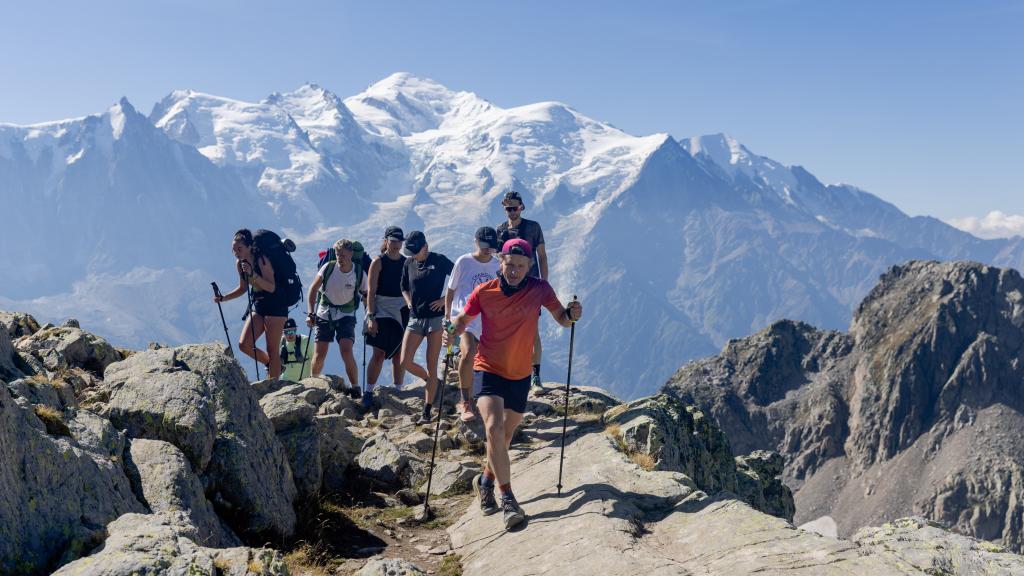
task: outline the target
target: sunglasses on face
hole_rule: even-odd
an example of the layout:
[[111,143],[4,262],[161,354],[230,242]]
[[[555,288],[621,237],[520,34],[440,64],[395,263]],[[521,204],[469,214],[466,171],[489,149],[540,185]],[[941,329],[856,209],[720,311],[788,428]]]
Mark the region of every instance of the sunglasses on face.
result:
[[284,333],[286,335],[296,335],[297,331],[295,330],[285,330]]
[[519,211],[522,207],[520,206],[505,206],[505,211],[510,213],[513,212]]

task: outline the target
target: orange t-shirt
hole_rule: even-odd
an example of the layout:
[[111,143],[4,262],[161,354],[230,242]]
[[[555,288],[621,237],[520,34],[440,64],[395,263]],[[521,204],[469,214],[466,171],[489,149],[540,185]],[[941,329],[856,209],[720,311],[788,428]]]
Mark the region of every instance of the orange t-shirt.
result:
[[532,354],[541,306],[555,313],[561,306],[552,287],[545,280],[529,277],[523,280],[529,283],[511,296],[503,295],[500,284],[500,278],[478,285],[467,299],[464,314],[472,316],[482,315],[482,329],[474,366],[475,370],[489,372],[510,380],[519,380],[530,376],[532,369]]

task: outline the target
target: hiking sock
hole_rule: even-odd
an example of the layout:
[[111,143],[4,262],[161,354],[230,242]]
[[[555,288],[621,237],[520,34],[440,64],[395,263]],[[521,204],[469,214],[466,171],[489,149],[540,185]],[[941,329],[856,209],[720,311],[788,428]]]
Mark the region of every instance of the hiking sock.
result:
[[483,486],[493,488],[495,485],[495,476],[487,469],[485,469],[481,476],[480,484]]
[[511,497],[514,498],[514,495],[512,494],[511,483],[506,483],[508,484],[503,484],[499,485],[499,491],[501,492],[502,498],[507,498]]
[[429,420],[431,416],[432,406],[430,403],[426,403],[424,406],[422,414],[423,419],[428,420]]

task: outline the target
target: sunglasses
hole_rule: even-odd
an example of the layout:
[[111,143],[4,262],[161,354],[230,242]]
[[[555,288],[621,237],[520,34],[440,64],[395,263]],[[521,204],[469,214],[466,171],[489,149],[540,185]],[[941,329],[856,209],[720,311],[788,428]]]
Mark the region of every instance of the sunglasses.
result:
[[519,206],[507,206],[505,207],[505,211],[511,213],[511,212],[515,212],[521,210],[522,206],[521,205]]
[[294,330],[285,330],[284,333],[286,335],[296,335],[298,331]]

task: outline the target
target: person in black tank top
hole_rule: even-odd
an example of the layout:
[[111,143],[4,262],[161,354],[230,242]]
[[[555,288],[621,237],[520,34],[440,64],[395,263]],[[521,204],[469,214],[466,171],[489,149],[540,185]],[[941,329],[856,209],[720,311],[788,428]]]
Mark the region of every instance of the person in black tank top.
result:
[[362,400],[365,409],[371,409],[373,400],[372,391],[377,382],[386,359],[391,359],[394,386],[399,389],[404,381],[405,374],[400,355],[402,340],[409,317],[409,311],[401,292],[401,277],[406,258],[400,253],[404,240],[404,234],[401,228],[392,226],[386,229],[379,256],[372,261],[368,270],[367,320],[365,330],[366,343],[374,347],[367,371],[367,387]]

